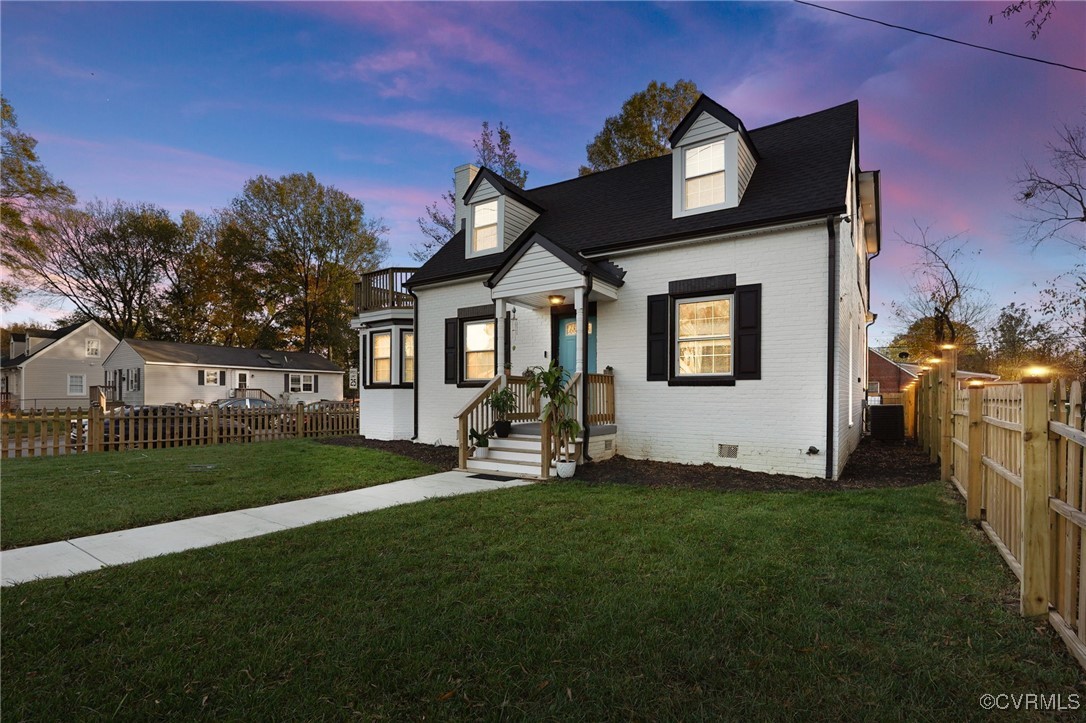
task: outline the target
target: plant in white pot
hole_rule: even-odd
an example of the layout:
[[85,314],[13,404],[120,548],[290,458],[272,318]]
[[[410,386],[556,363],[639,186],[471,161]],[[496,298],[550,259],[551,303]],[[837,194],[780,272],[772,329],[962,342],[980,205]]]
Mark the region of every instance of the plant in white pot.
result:
[[541,410],[540,420],[546,428],[549,424],[552,451],[559,476],[565,478],[572,477],[576,470],[575,441],[581,430],[580,426],[575,418],[576,406],[576,395],[567,388],[570,375],[553,359],[549,368],[535,367],[526,372],[528,388],[539,392],[541,400],[546,400]]
[[473,426],[469,432],[469,437],[474,447],[473,458],[478,459],[487,459],[489,451],[489,437],[484,433],[479,433]]

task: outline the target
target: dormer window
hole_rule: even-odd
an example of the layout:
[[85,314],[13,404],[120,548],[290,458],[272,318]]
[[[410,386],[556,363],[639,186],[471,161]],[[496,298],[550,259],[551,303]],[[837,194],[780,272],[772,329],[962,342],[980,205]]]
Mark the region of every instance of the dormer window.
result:
[[725,200],[725,141],[722,140],[684,150],[684,210],[723,204]]
[[497,248],[498,244],[498,200],[493,200],[475,206],[473,212],[472,245],[472,253],[476,253]]

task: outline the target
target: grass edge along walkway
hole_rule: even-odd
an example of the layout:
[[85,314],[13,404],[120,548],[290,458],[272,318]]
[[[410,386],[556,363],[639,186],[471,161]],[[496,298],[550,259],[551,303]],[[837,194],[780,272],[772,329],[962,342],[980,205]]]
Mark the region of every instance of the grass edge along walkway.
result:
[[437,472],[435,467],[390,453],[359,447],[342,447],[305,440],[284,440],[240,445],[222,445],[5,460],[0,495],[0,548],[10,549],[351,490]]
[[1080,671],[1052,632],[1016,615],[1013,578],[984,538],[960,519],[960,509],[941,485],[834,493],[736,493],[555,483],[408,505],[62,580],[29,583],[2,597],[5,717],[53,717],[66,711],[130,717],[311,718],[570,719],[986,719],[981,694],[1026,691],[1067,696],[1082,693]]

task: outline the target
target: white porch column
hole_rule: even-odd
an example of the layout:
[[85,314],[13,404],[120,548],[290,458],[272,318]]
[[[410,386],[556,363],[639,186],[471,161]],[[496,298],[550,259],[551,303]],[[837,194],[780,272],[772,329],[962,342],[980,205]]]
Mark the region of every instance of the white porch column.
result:
[[505,355],[505,327],[506,303],[504,299],[497,299],[495,302],[495,318],[496,370],[498,375],[504,375]]
[[574,298],[575,302],[576,322],[576,351],[575,372],[583,372],[583,365],[586,340],[586,320],[584,292],[584,288],[576,288]]

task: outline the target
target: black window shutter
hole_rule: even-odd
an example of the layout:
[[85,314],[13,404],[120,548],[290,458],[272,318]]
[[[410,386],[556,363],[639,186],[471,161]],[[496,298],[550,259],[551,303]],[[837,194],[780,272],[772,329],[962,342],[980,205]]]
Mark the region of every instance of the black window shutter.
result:
[[198,385],[202,387],[205,383],[205,375],[204,370],[198,370]]
[[220,386],[226,386],[226,370],[219,370],[219,382]]
[[313,376],[313,392],[318,394],[319,390],[319,375],[315,374]]
[[284,392],[290,392],[290,374],[285,372],[284,377]]
[[647,345],[647,366],[646,381],[668,381],[669,358],[668,334],[670,298],[667,294],[648,296]]
[[[506,364],[511,364],[511,323],[509,313],[507,312],[504,322],[504,359]],[[504,370],[497,370],[497,368],[495,373],[502,373]]]
[[760,327],[761,313],[761,284],[738,287],[735,292],[736,306],[735,341],[735,379],[761,379],[761,357],[761,331]]
[[457,371],[458,363],[458,328],[459,324],[458,319],[455,318],[445,319],[445,369],[444,382],[447,384],[456,384],[458,380],[458,375]]

